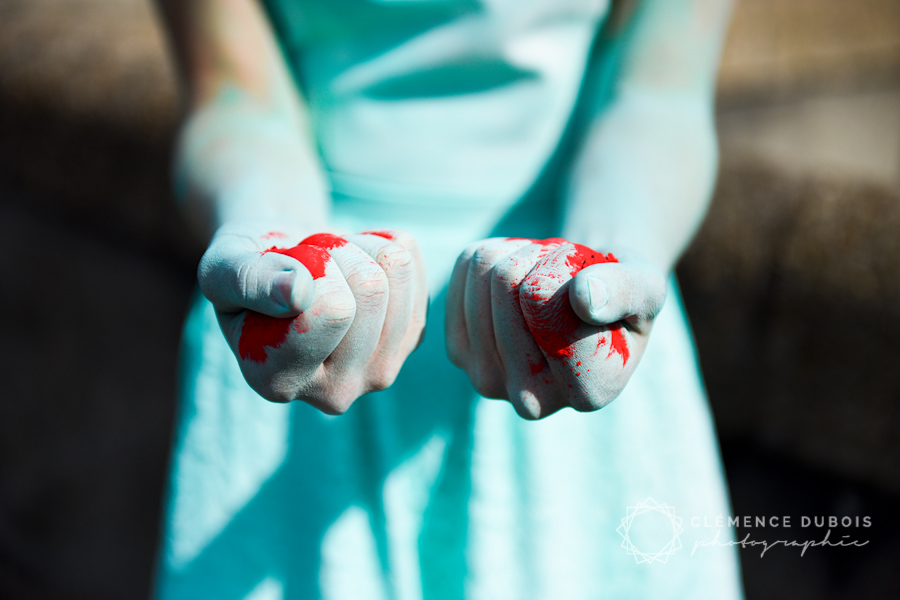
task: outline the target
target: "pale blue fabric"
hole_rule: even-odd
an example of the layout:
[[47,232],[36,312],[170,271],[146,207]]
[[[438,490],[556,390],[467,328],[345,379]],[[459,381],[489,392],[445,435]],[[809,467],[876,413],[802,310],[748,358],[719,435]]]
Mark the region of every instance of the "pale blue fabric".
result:
[[[383,225],[413,232],[423,248],[433,293],[425,339],[389,390],[360,398],[344,416],[327,416],[301,402],[279,406],[262,400],[245,383],[208,302],[198,296],[186,322],[182,352],[181,400],[157,590],[160,598],[349,599],[446,599],[740,598],[736,552],[726,545],[690,551],[697,540],[710,540],[716,531],[691,526],[690,519],[730,514],[718,452],[687,324],[674,281],[642,362],[624,393],[607,408],[588,414],[565,410],[537,423],[520,419],[508,403],[478,398],[464,374],[448,362],[443,341],[444,296],[451,266],[466,243],[496,234],[547,238],[557,232],[557,210],[551,194],[559,175],[545,165],[558,146],[575,101],[590,42],[605,13],[605,2],[574,1],[549,4],[541,2],[341,1],[269,2],[288,52],[307,91],[324,158],[335,183],[335,220],[350,231]],[[622,522],[630,508],[650,498],[672,507],[684,530],[677,537],[670,521],[632,525],[631,540],[641,551],[658,550],[671,538],[682,543],[664,562],[641,563],[623,547]],[[517,31],[540,50],[564,39],[576,70],[564,76],[542,67],[523,67],[530,52]],[[472,77],[467,76],[471,44],[489,33],[507,35],[505,45],[483,46]],[[409,60],[424,56],[449,68],[436,74]],[[525,7],[525,18],[503,25],[513,6]],[[525,194],[543,169],[545,183]],[[718,538],[725,543],[734,533],[726,528]],[[407,55],[409,40],[420,43]]]

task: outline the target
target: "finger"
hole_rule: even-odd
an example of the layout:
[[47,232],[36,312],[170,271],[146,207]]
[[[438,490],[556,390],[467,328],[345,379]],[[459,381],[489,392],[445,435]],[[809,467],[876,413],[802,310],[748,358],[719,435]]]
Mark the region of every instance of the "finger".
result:
[[415,287],[413,259],[405,248],[383,236],[367,235],[351,235],[346,238],[369,255],[384,272],[387,278],[388,289],[384,323],[377,346],[369,361],[367,369],[367,377],[371,385],[377,389],[383,389],[389,386],[396,377],[405,356],[401,354],[401,346],[407,334],[412,317]]
[[534,339],[520,307],[520,285],[534,265],[547,252],[540,245],[531,244],[498,261],[493,270],[491,283],[493,300],[492,311],[494,334],[500,358],[505,371],[507,396],[521,417],[531,419],[543,418],[562,407],[555,390],[553,377],[546,359]]
[[579,410],[592,410],[598,407],[586,404],[593,399],[587,382],[598,374],[581,369],[587,359],[596,353],[601,342],[598,327],[581,322],[570,306],[568,297],[572,266],[578,251],[572,243],[562,243],[548,252],[529,272],[520,286],[520,305],[525,319],[536,343],[545,357],[559,394],[564,396],[564,402]]
[[571,285],[570,298],[571,306],[580,319],[587,323],[598,325],[609,324],[624,320],[632,327],[640,332],[654,319],[661,309],[666,296],[666,283],[662,272],[647,260],[630,257],[626,262],[611,262],[588,266],[576,274]]
[[553,367],[553,359],[563,359],[571,357],[572,353],[571,345],[576,338],[579,322],[572,309],[568,306],[567,291],[564,286],[570,279],[566,271],[566,258],[571,249],[571,244],[563,244],[552,249],[532,267],[520,286],[520,307],[537,344]]
[[314,275],[307,266],[321,260],[317,251],[303,245],[288,249],[273,247],[267,250],[260,250],[258,241],[249,236],[228,232],[221,232],[214,237],[198,268],[198,281],[204,294],[220,312],[233,313],[247,308],[270,316],[285,317],[295,315],[307,308],[312,300]]
[[493,325],[492,270],[495,264],[520,248],[531,244],[529,240],[508,240],[504,238],[486,239],[476,248],[469,265],[466,282],[464,302],[465,323],[469,342],[469,352],[470,356],[467,372],[475,388],[481,395],[489,398],[508,399],[505,383],[506,375],[497,347]]
[[217,313],[218,318],[225,336],[239,360],[241,369],[250,386],[269,400],[280,402],[303,399],[329,413],[340,412],[331,406],[323,383],[328,381],[322,364],[333,352],[351,325],[356,308],[354,297],[338,266],[332,261],[327,267],[327,275],[314,281],[315,294],[313,302],[307,310],[293,317],[279,318],[248,310],[237,313]]
[[390,240],[404,248],[409,254],[412,260],[413,272],[413,310],[407,333],[400,345],[400,352],[405,356],[418,347],[423,338],[428,306],[429,292],[425,261],[417,242],[411,234],[399,230],[386,229],[361,232],[367,235],[375,235]]
[[[383,269],[363,250],[339,237],[337,241],[326,241],[331,244],[329,252],[340,269],[354,297],[356,308],[353,322],[344,337],[324,364],[328,379],[329,390],[333,397],[346,400],[347,406],[360,395],[369,391],[365,384],[366,367],[377,348],[385,321],[389,292],[388,278]],[[311,243],[321,242],[315,238]]]
[[[241,359],[262,363],[266,362],[273,349],[278,349],[287,342],[289,346],[300,345],[295,349],[300,363],[291,367],[306,363],[306,357],[316,365],[320,364],[331,354],[354,320],[356,309],[355,298],[346,280],[340,265],[330,254],[332,248],[347,244],[342,238],[329,234],[320,234],[303,239],[300,244],[285,251],[303,259],[315,277],[311,285],[312,300],[307,309],[293,317],[283,318],[270,316],[258,311],[248,310],[237,313],[218,312],[223,330]],[[277,256],[279,249],[275,248],[268,253]],[[285,255],[285,260],[298,261]],[[303,336],[303,340],[295,339],[295,335]]]
[[558,390],[565,395],[564,403],[580,411],[591,411],[602,407],[616,396],[635,367],[642,348],[631,335],[626,335],[620,325],[597,326],[583,322],[575,313],[569,300],[572,272],[578,273],[585,248],[569,243],[564,243],[550,253],[529,272],[520,287],[520,303],[523,313],[536,342],[546,357]]
[[445,336],[447,354],[452,363],[460,368],[465,369],[468,364],[469,341],[465,323],[465,317],[464,304],[466,281],[470,260],[479,244],[472,244],[461,253],[456,262],[449,282],[446,301]]

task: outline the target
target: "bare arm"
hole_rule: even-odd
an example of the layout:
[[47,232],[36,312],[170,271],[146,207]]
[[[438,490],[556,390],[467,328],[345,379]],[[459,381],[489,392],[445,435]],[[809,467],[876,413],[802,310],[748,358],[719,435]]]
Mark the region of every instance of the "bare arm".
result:
[[187,92],[188,114],[179,137],[174,168],[176,192],[189,219],[207,239],[224,223],[252,220],[291,220],[320,226],[326,221],[330,199],[302,102],[275,41],[268,22],[256,0],[159,0]]
[[567,182],[563,237],[537,241],[515,238],[483,240],[466,249],[457,263],[448,292],[447,331],[448,354],[470,377],[474,385],[484,396],[508,399],[523,418],[543,418],[566,406],[582,411],[598,410],[619,395],[638,365],[667,292],[664,273],[670,270],[701,221],[709,199],[716,168],[716,148],[712,114],[713,83],[728,12],[728,0],[646,0],[638,4],[623,2],[612,18],[618,29],[602,46],[600,68],[613,64],[615,71],[593,79],[598,89],[589,89],[585,112],[579,115],[583,136]]
[[610,95],[597,98],[589,109],[586,134],[569,180],[563,236],[595,248],[634,250],[652,260],[663,272],[671,269],[699,226],[709,202],[717,166],[717,150],[713,119],[713,99],[716,70],[730,11],[730,0],[646,0],[635,5],[610,44],[620,55]]
[[268,400],[282,402],[301,399],[327,413],[342,413],[362,394],[389,386],[421,337],[428,300],[423,260],[412,237],[399,231],[337,236],[326,233],[330,198],[305,111],[264,14],[255,0],[160,0],[188,92],[189,111],[178,142],[175,164],[176,191],[190,220],[210,243],[197,269],[200,288],[213,305],[220,326],[249,385]]

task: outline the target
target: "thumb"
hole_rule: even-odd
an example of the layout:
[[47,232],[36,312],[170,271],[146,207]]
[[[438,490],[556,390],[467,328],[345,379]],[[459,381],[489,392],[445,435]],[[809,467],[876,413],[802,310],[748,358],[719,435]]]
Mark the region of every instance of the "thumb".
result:
[[250,238],[226,234],[215,238],[201,260],[198,269],[198,279],[201,290],[219,312],[230,313],[248,309],[275,317],[291,317],[310,307],[313,295],[313,280],[308,270],[297,260],[286,255],[273,252],[260,252]]
[[652,322],[661,309],[666,297],[666,281],[661,271],[650,262],[642,259],[630,258],[625,262],[596,264],[585,268],[571,280],[569,297],[572,308],[581,320],[594,325],[606,325],[625,319],[641,333],[643,327]]

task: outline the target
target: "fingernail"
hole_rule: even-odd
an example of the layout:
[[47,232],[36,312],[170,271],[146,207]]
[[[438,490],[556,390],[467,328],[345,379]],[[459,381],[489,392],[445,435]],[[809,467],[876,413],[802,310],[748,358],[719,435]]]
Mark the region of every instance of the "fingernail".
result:
[[281,272],[274,276],[271,293],[272,298],[282,306],[286,310],[291,309],[291,301],[294,283],[296,278],[296,273],[292,270]]
[[589,296],[590,310],[592,314],[596,314],[608,304],[609,298],[608,290],[605,284],[597,278],[589,277],[588,280]]

